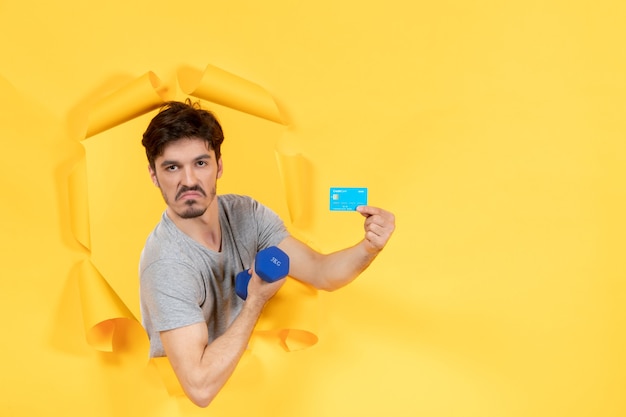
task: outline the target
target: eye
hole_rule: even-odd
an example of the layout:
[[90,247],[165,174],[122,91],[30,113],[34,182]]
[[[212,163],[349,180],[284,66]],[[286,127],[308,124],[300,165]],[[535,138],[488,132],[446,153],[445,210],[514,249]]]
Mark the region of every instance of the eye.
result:
[[197,161],[197,165],[201,167],[206,166],[208,165],[207,161],[201,160],[199,161]]
[[168,171],[172,172],[176,170],[178,167],[175,165],[169,165],[165,167],[165,170]]

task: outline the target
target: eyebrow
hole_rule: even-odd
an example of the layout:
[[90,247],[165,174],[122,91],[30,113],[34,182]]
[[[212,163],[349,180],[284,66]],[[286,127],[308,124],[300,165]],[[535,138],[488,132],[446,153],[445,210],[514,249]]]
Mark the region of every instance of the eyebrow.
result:
[[[179,162],[175,160],[165,160],[160,163],[160,167],[164,167],[172,165],[179,165]],[[202,154],[193,159],[194,162],[205,159],[211,159],[211,158],[210,154]]]

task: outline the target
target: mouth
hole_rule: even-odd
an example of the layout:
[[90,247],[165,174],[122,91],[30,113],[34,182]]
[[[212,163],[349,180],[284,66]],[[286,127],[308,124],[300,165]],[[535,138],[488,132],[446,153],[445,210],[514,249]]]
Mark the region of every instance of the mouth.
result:
[[200,193],[194,192],[188,192],[184,193],[177,198],[177,200],[194,200],[202,196]]
[[181,200],[179,199],[185,200],[194,199],[205,196],[205,194],[202,190],[198,189],[191,190],[187,189],[188,190],[183,190],[179,191],[176,197],[176,200]]

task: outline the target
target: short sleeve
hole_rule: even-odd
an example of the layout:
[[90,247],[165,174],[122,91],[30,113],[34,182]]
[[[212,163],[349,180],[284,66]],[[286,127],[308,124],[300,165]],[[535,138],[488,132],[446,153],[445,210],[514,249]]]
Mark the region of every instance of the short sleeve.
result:
[[205,321],[201,306],[206,302],[205,297],[206,292],[199,272],[184,263],[164,260],[154,263],[145,269],[141,277],[140,288],[141,297],[145,311],[142,317],[150,319],[150,327],[157,332],[173,329]]
[[254,200],[253,205],[253,210],[257,226],[258,236],[259,250],[272,246],[277,245],[289,235],[281,218],[273,211],[269,208]]

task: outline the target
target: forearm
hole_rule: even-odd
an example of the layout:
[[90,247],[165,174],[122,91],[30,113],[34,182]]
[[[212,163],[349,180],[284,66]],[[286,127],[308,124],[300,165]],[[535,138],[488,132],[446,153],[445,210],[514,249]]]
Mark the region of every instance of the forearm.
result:
[[263,308],[263,303],[257,302],[253,299],[246,302],[241,311],[226,332],[209,344],[205,343],[200,356],[197,360],[181,372],[177,372],[182,386],[189,399],[200,407],[208,406],[225,384],[232,374],[246,349],[255,326]]
[[278,245],[290,256],[290,268],[289,275],[298,280],[309,284],[318,289],[329,291],[333,291],[342,287],[353,281],[357,276],[367,268],[376,257],[380,250],[369,247],[365,239],[353,246],[328,254],[322,254],[313,250],[303,243],[292,237],[288,237]]
[[305,244],[290,236],[284,239],[278,246],[290,256],[290,268],[289,275],[294,278],[307,283],[319,289],[333,291],[350,283],[369,266],[385,246],[395,228],[395,216],[391,213],[375,207],[361,206],[356,210],[366,218],[364,225],[365,234],[363,240],[351,247],[328,254],[322,254],[312,249]]
[[368,251],[365,242],[362,241],[351,247],[328,254],[320,256],[315,279],[317,288],[329,291],[333,291],[342,287],[350,283],[356,278],[369,266],[379,253],[378,251]]

